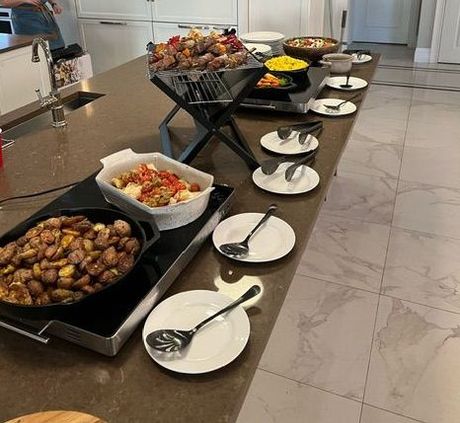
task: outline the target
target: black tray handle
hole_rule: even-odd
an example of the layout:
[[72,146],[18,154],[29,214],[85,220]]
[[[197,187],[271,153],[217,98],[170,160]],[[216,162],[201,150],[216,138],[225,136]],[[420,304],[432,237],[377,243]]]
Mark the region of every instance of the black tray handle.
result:
[[143,253],[151,247],[160,237],[160,232],[156,224],[152,221],[150,221],[138,220],[139,226],[140,224],[143,230],[144,230],[146,241],[144,246],[142,250],[142,254]]

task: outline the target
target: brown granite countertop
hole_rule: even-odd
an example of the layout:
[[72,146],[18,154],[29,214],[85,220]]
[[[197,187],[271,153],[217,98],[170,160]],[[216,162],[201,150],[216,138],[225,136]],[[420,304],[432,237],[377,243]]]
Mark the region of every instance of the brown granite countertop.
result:
[[32,44],[34,37],[35,36],[23,35],[0,34],[0,54],[8,51],[13,50],[27,46]]
[[[196,157],[193,166],[215,175],[216,182],[230,184],[236,188],[236,198],[230,214],[264,211],[271,202],[279,205],[278,215],[292,226],[297,236],[297,243],[291,254],[281,260],[261,265],[241,264],[228,260],[216,252],[208,240],[185,271],[178,278],[166,295],[193,289],[218,290],[236,297],[255,282],[264,288],[263,294],[255,306],[248,311],[251,323],[251,337],[248,345],[239,358],[223,369],[206,375],[186,376],[165,371],[153,362],[144,349],[139,328],[115,358],[109,358],[54,338],[49,345],[42,345],[0,328],[0,421],[42,410],[66,409],[91,413],[112,423],[163,422],[230,422],[235,421],[294,274],[356,117],[351,117],[324,119],[324,128],[315,167],[321,178],[320,187],[307,195],[283,197],[261,191],[252,183],[251,173],[243,162],[221,143],[213,142]],[[56,131],[50,127],[19,139],[14,146],[4,152],[5,167],[0,172],[0,198],[43,190],[83,179],[100,167],[99,158],[128,147],[138,152],[160,151],[159,123],[174,104],[145,78],[144,59],[138,59],[72,87],[70,91],[87,91],[106,95],[68,116],[68,128]],[[240,112],[237,121],[259,159],[268,158],[257,143],[262,135],[285,123],[318,119],[318,116],[296,117],[258,112]],[[6,203],[0,211],[0,235],[55,198],[54,194],[43,198]],[[192,131],[192,119],[181,113],[172,123],[176,145],[185,144]],[[373,62],[355,67],[352,73],[367,80],[372,79],[378,60],[377,56]],[[0,118],[0,125],[4,125],[36,106],[30,106]],[[349,94],[325,89],[321,95],[346,98]]]

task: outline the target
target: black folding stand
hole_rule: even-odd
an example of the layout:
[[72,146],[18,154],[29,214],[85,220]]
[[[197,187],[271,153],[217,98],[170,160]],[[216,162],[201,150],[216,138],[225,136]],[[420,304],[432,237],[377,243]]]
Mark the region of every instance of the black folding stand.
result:
[[[241,68],[214,72],[180,71],[150,72],[150,80],[173,100],[176,104],[159,126],[163,153],[168,156],[174,158],[171,140],[168,125],[181,108],[194,118],[196,132],[190,144],[182,151],[177,159],[184,163],[190,163],[215,135],[246,162],[250,169],[256,169],[259,165],[244,136],[232,116],[240,104],[249,94],[266,71],[262,64],[251,58],[251,62]],[[230,135],[222,130],[226,126],[230,128]]]

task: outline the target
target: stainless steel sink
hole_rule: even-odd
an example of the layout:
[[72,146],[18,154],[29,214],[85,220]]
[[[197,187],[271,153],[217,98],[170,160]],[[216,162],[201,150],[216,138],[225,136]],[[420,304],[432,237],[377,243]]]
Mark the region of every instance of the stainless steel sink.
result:
[[[51,127],[52,118],[50,113],[47,109],[42,109],[39,114],[31,117],[4,131],[3,135],[5,139],[11,139],[15,140],[20,137],[46,127]],[[88,92],[79,92],[63,100],[64,114],[67,115],[76,110],[92,102],[98,98],[103,96],[103,94],[92,93]]]

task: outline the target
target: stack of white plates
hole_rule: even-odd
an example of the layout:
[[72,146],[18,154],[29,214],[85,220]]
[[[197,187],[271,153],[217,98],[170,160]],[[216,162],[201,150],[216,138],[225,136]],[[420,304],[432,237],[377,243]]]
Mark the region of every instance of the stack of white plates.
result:
[[282,46],[282,42],[285,38],[285,35],[277,32],[265,31],[259,31],[255,32],[252,32],[241,35],[240,38],[244,43],[252,43],[263,44],[268,45],[271,49],[273,54],[282,54],[283,51]]

